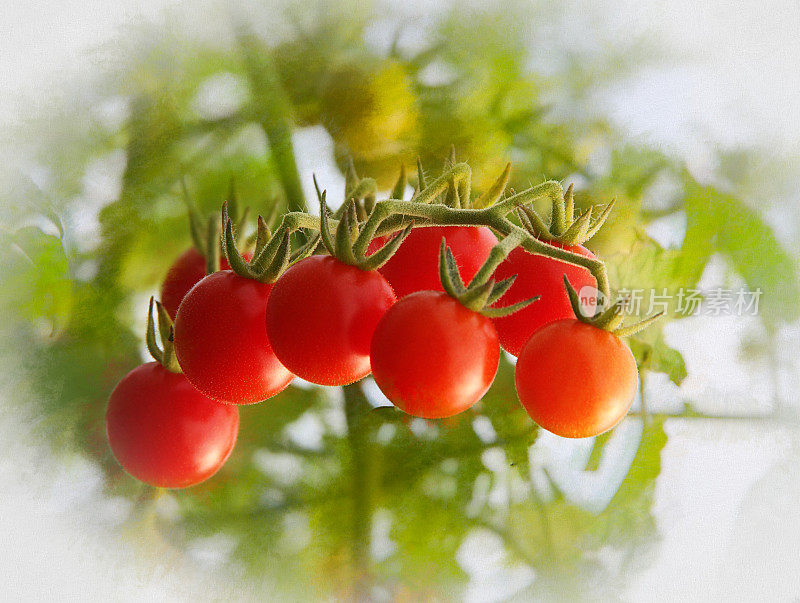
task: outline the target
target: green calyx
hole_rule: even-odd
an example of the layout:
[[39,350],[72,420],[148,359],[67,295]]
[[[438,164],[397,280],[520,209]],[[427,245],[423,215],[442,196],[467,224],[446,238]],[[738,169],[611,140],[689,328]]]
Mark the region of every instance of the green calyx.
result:
[[252,260],[248,261],[242,256],[236,245],[233,225],[228,213],[228,205],[226,201],[222,207],[222,222],[224,226],[221,239],[222,248],[233,272],[240,276],[261,282],[268,283],[274,282],[291,264],[313,253],[319,245],[319,235],[313,236],[297,250],[293,251],[291,243],[291,228],[283,228],[273,234],[263,217],[259,216]]
[[323,245],[333,257],[346,264],[358,267],[363,270],[376,270],[385,264],[393,255],[413,228],[413,222],[409,224],[380,248],[370,255],[366,255],[368,245],[371,240],[361,236],[363,232],[363,223],[359,221],[356,199],[352,199],[343,205],[337,226],[332,230],[329,220],[332,217],[325,201],[326,197],[326,190],[319,195],[320,205],[320,234]]
[[526,307],[540,298],[539,295],[508,306],[497,308],[490,307],[495,303],[510,289],[516,279],[516,275],[498,282],[490,278],[495,269],[507,256],[511,249],[518,245],[518,237],[511,234],[492,249],[489,256],[469,284],[465,285],[462,279],[453,255],[443,236],[440,248],[439,263],[440,280],[446,293],[467,308],[490,318],[497,318],[510,315]]
[[491,207],[495,205],[503,196],[510,177],[511,165],[509,162],[494,184],[482,194],[472,203],[472,207],[479,209]]
[[[357,174],[351,157],[349,158],[347,168],[345,174],[345,201],[354,201],[356,208],[356,213],[359,221],[364,221],[374,206],[376,200],[377,190],[377,182],[372,178],[360,178]],[[335,214],[337,218],[341,217],[346,204],[342,204]]]
[[[552,197],[552,211],[549,225],[545,223],[534,210],[527,206],[521,206],[517,208],[517,214],[524,229],[540,240],[559,243],[566,246],[580,245],[584,243],[597,233],[609,216],[615,204],[614,199],[601,210],[599,206],[592,206],[580,215],[576,215],[574,204],[573,187],[571,183],[566,192]],[[596,213],[596,207],[599,211],[599,215],[593,219],[593,213]]]
[[[168,313],[161,303],[150,297],[148,320],[146,332],[146,344],[151,356],[165,368],[171,372],[180,374],[182,371],[178,363],[174,348],[174,330],[172,321]],[[158,329],[160,342],[160,347],[156,337],[155,328],[156,318],[157,314]]]
[[[181,178],[181,185],[189,219],[190,232],[194,246],[206,259],[206,273],[210,274],[219,270],[219,263],[222,252],[220,234],[221,221],[216,214],[212,214],[205,221],[201,216],[189,193],[185,180]],[[237,193],[233,177],[230,182],[227,198],[228,213],[231,217],[237,233],[243,228],[249,215],[249,208],[245,207],[240,213]]]
[[[336,211],[331,214],[334,219],[340,220],[347,205],[351,200],[355,205],[355,209],[356,215],[359,221],[364,221],[375,206],[377,191],[377,182],[372,178],[360,178],[357,174],[351,157],[348,157],[345,173],[345,202]],[[317,196],[321,203],[322,192],[320,188],[315,175],[314,174],[313,179]]]
[[[326,203],[327,191],[321,191],[314,176],[314,182],[320,208],[319,237],[329,254],[344,263],[365,270],[376,270],[385,264],[393,255],[413,228],[413,222],[406,225],[379,249],[368,257],[367,250],[375,233],[373,229],[366,233],[364,227],[367,220],[374,212],[376,202],[377,184],[373,178],[359,178],[350,158],[346,172],[345,191],[345,201],[335,212],[331,212]],[[403,191],[406,185],[405,168],[401,166],[400,177],[393,191]],[[336,225],[331,224],[335,219]]]
[[623,326],[624,314],[628,304],[628,299],[619,300],[604,311],[599,311],[592,317],[585,316],[581,310],[579,296],[565,275],[564,282],[573,311],[577,319],[584,323],[610,332],[619,337],[625,337],[633,335],[643,330],[664,316],[664,311],[660,312],[632,325]]
[[[420,158],[417,159],[417,166],[418,186],[410,202],[433,204],[440,204],[453,209],[472,209],[473,205],[471,197],[471,170],[466,163],[457,163],[454,145],[450,147],[450,152],[444,163],[443,174],[429,183],[426,180]],[[405,187],[405,172],[403,167],[400,178],[392,193],[391,199],[402,200]]]
[[[434,198],[426,197],[420,198],[420,193],[429,188],[425,182],[422,165],[418,158],[417,163],[419,187],[411,201],[434,203],[440,203],[452,209],[484,209],[492,207],[503,197],[510,177],[511,163],[507,164],[498,178],[489,189],[473,200],[471,196],[471,171],[468,165],[464,163],[457,163],[456,158],[455,147],[451,146],[449,155],[445,161],[443,174],[430,185],[435,191],[438,184],[441,189],[440,181],[446,182],[446,189]],[[393,195],[392,199],[402,199],[402,197]]]

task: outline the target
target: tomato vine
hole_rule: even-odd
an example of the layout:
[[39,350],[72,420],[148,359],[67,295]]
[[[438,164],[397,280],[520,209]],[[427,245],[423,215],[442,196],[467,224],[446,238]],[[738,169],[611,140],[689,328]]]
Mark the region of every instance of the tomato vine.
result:
[[[427,184],[418,163],[418,187],[410,200],[402,199],[408,176],[403,168],[389,198],[378,202],[375,180],[358,178],[351,163],[347,171],[345,202],[333,213],[326,203],[327,192],[318,188],[319,216],[297,211],[285,212],[274,231],[259,215],[251,255],[239,252],[235,232],[243,230],[243,219],[235,226],[230,210],[239,211],[233,186],[218,218],[208,219],[205,242],[200,237],[200,221],[189,203],[190,223],[196,247],[206,256],[208,274],[186,293],[177,310],[174,329],[168,311],[159,303],[155,304],[163,346],[155,341],[152,301],[147,336],[148,349],[166,370],[179,374],[204,396],[224,404],[249,404],[272,397],[284,389],[295,375],[318,385],[348,385],[373,372],[378,386],[397,407],[414,417],[443,418],[458,414],[478,402],[492,384],[499,363],[500,341],[493,322],[535,306],[541,294],[500,305],[519,276],[498,270],[515,251],[591,272],[601,294],[610,300],[610,286],[603,260],[576,247],[599,229],[611,211],[613,201],[593,221],[591,208],[576,218],[571,186],[565,193],[559,182],[548,181],[518,193],[504,195],[511,167],[507,167],[483,196],[471,198],[471,169],[451,152],[442,175]],[[565,271],[563,280],[573,317],[566,321],[544,320],[544,325],[516,322],[526,341],[517,368],[517,391],[524,407],[540,426],[567,437],[594,436],[614,426],[630,408],[639,378],[631,351],[618,339],[635,333],[657,319],[658,315],[631,326],[623,326],[625,299],[585,316],[576,292]],[[466,283],[446,238],[442,237],[437,261],[440,291],[418,290],[398,299],[388,281],[377,271],[389,261],[416,228],[488,227],[500,240],[488,249],[485,259]],[[549,226],[529,207],[532,202],[549,198],[553,207]],[[529,290],[541,277],[535,272],[522,274]],[[304,232],[300,244],[293,244],[293,232]],[[229,270],[217,271],[222,253]],[[552,295],[553,283],[539,283]],[[516,212],[520,224],[508,217]],[[113,417],[114,395],[108,417]]]

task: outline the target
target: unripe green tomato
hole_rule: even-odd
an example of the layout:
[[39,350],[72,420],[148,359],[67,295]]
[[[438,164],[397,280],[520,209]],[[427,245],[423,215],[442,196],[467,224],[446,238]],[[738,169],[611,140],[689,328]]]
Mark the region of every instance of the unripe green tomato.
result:
[[320,91],[321,83],[325,76],[325,71],[330,63],[330,56],[324,56],[318,47],[304,40],[292,40],[279,45],[272,50],[272,59],[284,90],[289,97],[293,106],[293,116],[299,125],[308,125],[318,123],[321,118]]
[[505,133],[495,128],[486,120],[462,118],[457,115],[436,115],[425,115],[426,120],[421,129],[426,134],[425,148],[417,150],[427,171],[431,170],[430,174],[437,175],[444,159],[449,154],[451,146],[455,147],[457,161],[468,161],[472,171],[472,186],[475,192],[481,192],[491,187],[508,162],[511,142]]
[[357,163],[366,162],[363,173],[378,180],[380,185],[397,178],[399,158],[413,147],[417,136],[418,112],[411,79],[404,66],[395,61],[387,60],[371,69],[351,64],[343,66],[330,73],[323,85],[321,99],[322,123],[327,128],[340,150],[349,153]]

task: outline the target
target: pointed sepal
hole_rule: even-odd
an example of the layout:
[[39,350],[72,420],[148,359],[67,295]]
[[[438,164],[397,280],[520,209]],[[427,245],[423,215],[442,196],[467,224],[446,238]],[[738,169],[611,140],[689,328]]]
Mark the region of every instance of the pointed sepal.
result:
[[[149,305],[146,333],[146,344],[151,356],[165,368],[171,372],[182,373],[174,349],[174,330],[172,321],[162,304],[151,297]],[[160,341],[160,347],[156,335],[156,320],[158,324],[158,333]]]
[[353,265],[357,265],[357,260],[353,251],[353,241],[352,236],[354,219],[352,217],[355,211],[355,202],[351,201],[345,209],[336,229],[336,234],[334,252],[335,257],[346,264]]
[[222,246],[224,250],[225,256],[233,272],[245,278],[254,278],[247,262],[242,256],[236,246],[235,237],[232,222],[228,214],[228,209],[227,202],[224,202],[222,208],[222,219],[223,223]]
[[574,215],[575,211],[574,204],[574,183],[570,183],[564,195],[565,216],[569,224],[574,221]]
[[546,241],[552,241],[553,237],[548,226],[539,216],[534,210],[526,206],[517,207],[517,214],[522,225],[530,234],[538,239]]
[[496,308],[491,306],[503,297],[514,283],[516,275],[498,282],[493,281],[490,276],[516,245],[517,238],[511,234],[495,246],[487,259],[468,285],[464,285],[452,253],[443,236],[440,248],[439,261],[440,281],[445,292],[470,310],[491,318],[506,316],[524,308],[539,299],[539,295],[505,307]]
[[586,235],[586,240],[590,239],[593,236],[602,228],[615,206],[616,200],[614,198],[603,210],[600,215],[588,229]]
[[[591,206],[579,218],[575,219],[574,185],[570,184],[565,193],[559,184],[551,193],[552,203],[552,209],[549,224],[541,219],[532,208],[526,205],[521,205],[516,208],[522,227],[530,234],[536,238],[548,242],[556,242],[565,246],[582,245],[598,232],[608,217],[614,205],[614,200],[606,206],[596,219],[591,219],[598,214],[599,206]],[[504,205],[511,200],[503,200]]]
[[527,307],[533,303],[539,300],[541,296],[538,295],[507,306],[496,308],[489,307],[481,311],[481,314],[490,318],[500,318],[511,315]]
[[404,195],[407,184],[407,176],[406,172],[405,165],[401,163],[400,169],[400,173],[397,181],[392,190],[391,195],[392,199],[402,200]]
[[204,256],[206,255],[206,231],[204,223],[190,194],[184,177],[181,177],[180,181],[183,199],[186,206],[190,229],[191,238],[196,249]]
[[417,187],[417,192],[419,192],[426,188],[426,181],[422,164],[421,159],[417,156],[417,178],[418,182]]
[[511,165],[509,162],[503,172],[490,188],[488,189],[475,200],[473,204],[473,208],[480,209],[490,207],[496,203],[502,196],[507,186],[510,177]]
[[631,325],[624,327],[620,327],[614,330],[613,333],[620,338],[631,336],[645,329],[664,317],[665,313],[666,312],[662,311],[656,314]]
[[569,246],[578,245],[587,240],[587,233],[590,226],[592,213],[592,206],[587,211],[576,220],[572,224],[563,235],[560,239],[561,243]]
[[326,202],[326,195],[327,191],[323,191],[320,197],[320,207],[319,211],[320,217],[320,233],[323,244],[330,255],[335,255],[336,248],[330,231],[329,216],[330,212]]
[[290,260],[290,264],[292,264],[314,254],[319,247],[321,242],[321,236],[319,232],[307,238],[309,239],[299,248],[292,252]]
[[660,312],[637,323],[627,326],[623,326],[625,312],[627,308],[629,300],[625,299],[618,300],[610,307],[604,311],[597,311],[594,316],[586,316],[582,311],[578,294],[564,274],[564,284],[575,316],[580,321],[600,329],[608,331],[619,337],[625,337],[635,334],[651,325],[663,316],[665,312]]
[[446,293],[457,299],[466,291],[464,284],[459,272],[452,253],[446,243],[446,239],[442,237],[439,256],[439,271],[440,281]]
[[454,144],[451,144],[448,155],[445,160],[444,165],[444,171],[446,171],[453,167],[456,163],[456,152]]
[[410,233],[414,226],[413,222],[398,234],[393,237],[380,248],[362,262],[360,267],[365,270],[376,270],[387,263]]
[[359,180],[352,157],[348,155],[346,160],[345,177],[345,200],[352,198],[356,187],[358,184]]
[[[232,271],[242,277],[266,283],[274,282],[286,269],[292,262],[293,255],[291,243],[291,228],[287,227],[276,233],[272,234],[264,219],[259,215],[255,254],[249,263],[241,254],[236,245],[235,236],[232,221],[227,211],[227,204],[223,203],[222,216],[224,224],[222,239],[222,245],[227,259]],[[312,251],[317,247],[318,237],[313,245]]]

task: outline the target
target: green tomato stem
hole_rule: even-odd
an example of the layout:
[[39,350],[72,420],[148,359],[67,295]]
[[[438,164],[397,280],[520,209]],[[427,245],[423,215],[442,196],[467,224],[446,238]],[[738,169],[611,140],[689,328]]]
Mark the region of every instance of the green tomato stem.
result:
[[491,277],[497,268],[507,257],[509,253],[523,242],[523,236],[518,232],[513,232],[508,235],[499,243],[492,248],[487,259],[469,283],[470,288],[486,283]]
[[281,86],[277,73],[268,53],[258,52],[254,36],[243,29],[237,33],[237,40],[251,84],[253,95],[253,106],[257,114],[257,120],[268,141],[271,155],[274,159],[280,181],[287,199],[287,206],[290,211],[305,211],[306,204],[296,163],[291,135],[293,126],[291,118],[291,104]]
[[530,188],[523,191],[496,203],[487,209],[496,211],[500,214],[505,215],[519,207],[527,204],[531,202],[545,197],[553,201],[557,201],[563,198],[563,188],[559,182],[551,180]]
[[368,403],[358,382],[343,387],[344,403],[344,410],[347,428],[347,437],[350,450],[350,461],[352,465],[352,517],[352,559],[355,575],[356,590],[361,594],[366,593],[369,575],[369,545],[373,506],[372,492],[376,476],[375,456],[370,439],[373,435],[369,424]]

